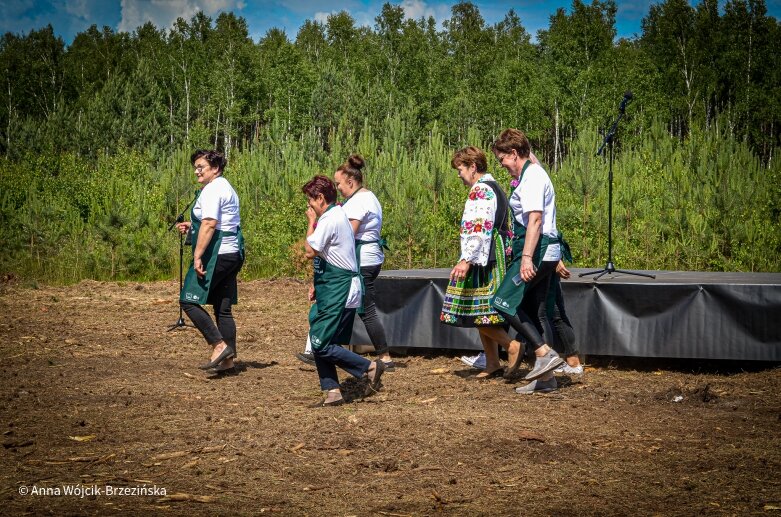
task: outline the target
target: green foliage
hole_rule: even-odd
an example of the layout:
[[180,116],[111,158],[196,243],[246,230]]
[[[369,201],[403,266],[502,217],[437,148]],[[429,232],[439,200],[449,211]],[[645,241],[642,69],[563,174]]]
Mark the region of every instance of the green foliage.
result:
[[[781,53],[775,51],[781,28],[766,12],[764,0],[730,0],[721,12],[716,0],[701,0],[695,7],[682,0],[666,0],[649,8],[640,37],[615,41],[616,2],[574,0],[570,9],[556,10],[535,44],[513,9],[497,24],[489,25],[471,2],[456,3],[439,31],[436,19],[405,19],[402,7],[384,4],[373,29],[358,26],[348,12],[333,13],[325,23],[306,21],[292,41],[283,30],[271,29],[255,43],[244,19],[228,12],[213,20],[201,12],[162,31],[147,23],[131,34],[90,27],[66,46],[49,27],[23,35],[0,36],[0,149],[3,171],[0,181],[0,270],[64,283],[82,278],[159,278],[175,276],[178,238],[164,229],[194,194],[188,155],[196,148],[220,148],[230,160],[227,176],[240,195],[248,252],[245,274],[252,276],[306,275],[307,268],[301,257],[305,205],[299,187],[315,173],[330,174],[348,154],[358,151],[368,159],[367,186],[377,193],[385,209],[385,231],[392,245],[386,268],[449,267],[457,254],[456,238],[465,190],[448,164],[453,151],[467,144],[487,146],[504,127],[519,127],[528,133],[536,154],[547,163],[558,194],[559,223],[572,243],[581,265],[602,266],[606,251],[607,161],[592,156],[601,138],[596,130],[613,120],[623,91],[632,90],[636,96],[620,126],[615,165],[615,260],[625,267],[778,271],[781,182],[777,157],[781,132]],[[506,185],[507,175],[493,170]]]
[[6,162],[1,184],[0,214],[4,223],[1,230],[2,250],[0,268],[5,271],[14,271],[23,276],[62,282],[76,281],[86,277],[110,279],[155,278],[171,269],[173,253],[165,241],[164,220],[160,220],[165,198],[162,191],[154,187],[158,179],[144,157],[132,152],[124,152],[113,157],[100,160],[96,167],[73,155],[64,155],[56,159],[36,158],[20,163]]
[[[165,231],[170,222],[192,198],[197,185],[190,171],[189,150],[180,150],[152,167],[148,156],[126,150],[93,163],[74,155],[32,157],[20,163],[4,159],[0,193],[0,269],[25,277],[68,283],[87,277],[99,279],[147,279],[176,277],[178,236]],[[645,269],[779,271],[781,251],[781,171],[776,162],[768,169],[744,142],[735,141],[719,122],[681,142],[668,134],[663,123],[657,121],[638,145],[626,145],[616,154],[614,166],[614,260],[623,267]],[[313,144],[304,138],[265,139],[250,150],[234,152],[225,175],[239,193],[247,252],[244,277],[306,276],[310,264],[302,258],[306,202],[299,188],[316,173],[332,174],[347,154],[356,150],[367,158],[366,184],[381,200],[384,210],[384,232],[392,246],[386,261],[386,268],[450,267],[457,258],[459,224],[466,191],[449,164],[453,151],[436,125],[421,140],[410,140],[407,120],[398,115],[386,118],[382,141],[366,122],[359,136],[340,130],[328,136],[333,154],[311,153]],[[558,223],[572,245],[578,266],[604,266],[607,248],[607,159],[593,156],[601,137],[594,128],[582,128],[570,145],[571,152],[558,171],[550,173],[557,191]],[[491,160],[491,171],[502,185],[509,185],[509,176]],[[489,145],[473,127],[464,140]]]
[[[737,141],[718,129],[718,124],[708,131],[698,131],[682,142],[669,136],[662,123],[657,122],[650,129],[648,137],[635,147],[623,149],[616,157],[614,164],[614,261],[619,264],[645,269],[740,271],[778,271],[781,246],[781,221],[779,213],[778,165],[766,168],[745,142]],[[572,246],[579,264],[594,266],[605,265],[607,249],[607,159],[593,157],[593,148],[600,140],[594,129],[586,129],[572,146],[573,151],[558,173],[552,177],[557,193],[559,226]]]
[[781,136],[780,54],[773,50],[781,30],[776,19],[767,16],[764,0],[735,0],[727,3],[722,14],[716,0],[702,0],[695,8],[683,0],[669,0],[650,6],[640,37],[615,42],[616,3],[612,0],[574,1],[569,9],[557,9],[535,44],[512,8],[495,26],[488,25],[476,5],[466,1],[454,5],[440,32],[434,19],[405,19],[401,6],[383,5],[374,30],[358,26],[346,11],[330,15],[325,24],[307,20],[292,42],[281,29],[271,29],[257,43],[250,39],[246,19],[224,12],[215,21],[200,12],[164,31],[148,23],[129,34],[90,26],[66,48],[49,27],[21,36],[8,33],[0,38],[0,66],[6,77],[0,92],[0,153],[20,160],[30,152],[73,152],[93,158],[133,146],[161,160],[177,149],[196,145],[225,148],[226,153],[256,145],[266,134],[317,137],[322,151],[329,152],[329,134],[336,129],[356,134],[367,120],[374,131],[382,131],[386,115],[404,112],[416,121],[407,128],[417,141],[436,123],[449,145],[464,141],[469,127],[491,135],[510,125],[525,128],[539,153],[557,169],[579,127],[604,125],[612,116],[624,90],[635,92],[625,140],[634,141],[655,120],[663,120],[671,133],[683,138],[697,126],[708,126],[720,115],[767,163]]

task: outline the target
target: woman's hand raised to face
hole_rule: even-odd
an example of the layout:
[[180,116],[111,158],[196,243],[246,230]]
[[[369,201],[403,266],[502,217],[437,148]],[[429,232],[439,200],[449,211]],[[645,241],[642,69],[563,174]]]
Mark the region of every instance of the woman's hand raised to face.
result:
[[308,220],[309,223],[311,224],[315,222],[317,218],[317,215],[314,210],[311,206],[308,206],[306,212],[306,216]]

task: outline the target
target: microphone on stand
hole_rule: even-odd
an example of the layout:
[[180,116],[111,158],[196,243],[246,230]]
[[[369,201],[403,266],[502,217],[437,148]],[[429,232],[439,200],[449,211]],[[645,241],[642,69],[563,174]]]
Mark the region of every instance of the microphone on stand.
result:
[[[181,293],[183,286],[183,265],[184,245],[191,245],[192,239],[192,225],[185,236],[180,234],[179,244],[179,290]],[[198,197],[200,190],[196,190],[195,194],[195,198],[189,201],[168,228],[170,232],[176,225],[178,223],[184,222],[186,212]],[[177,321],[166,330],[171,331],[179,328],[192,327],[194,326],[186,323],[183,317],[183,309],[180,304],[179,311],[179,317]]]
[[191,225],[187,232],[185,237],[184,244],[186,246],[192,246],[193,228]]
[[[175,219],[170,225],[167,230],[170,231],[174,228],[176,224],[183,222],[184,222],[184,215],[191,202],[187,204],[187,205],[184,209]],[[177,197],[177,199],[184,197],[183,195]],[[196,192],[196,196],[197,198],[198,191],[197,189]]]
[[[187,246],[191,246],[192,244],[193,234],[194,228],[191,226],[188,231],[185,238],[184,245]],[[199,197],[201,190],[200,188],[196,189],[195,190],[195,196],[194,200],[189,203],[188,207]]]
[[633,99],[633,95],[631,91],[626,91],[622,100],[619,107],[619,112],[623,114],[625,110],[627,103]]

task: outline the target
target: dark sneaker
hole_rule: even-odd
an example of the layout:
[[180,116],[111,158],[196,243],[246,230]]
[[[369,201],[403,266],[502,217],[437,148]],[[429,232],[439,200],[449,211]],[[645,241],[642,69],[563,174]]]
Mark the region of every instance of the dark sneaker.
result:
[[515,392],[519,394],[532,394],[536,392],[543,393],[548,393],[556,390],[558,386],[555,377],[552,377],[548,380],[543,380],[537,379],[524,386],[515,388]]
[[547,373],[554,370],[565,361],[552,349],[542,357],[536,357],[534,367],[525,377],[526,380],[533,380],[543,376]]
[[311,353],[307,353],[303,352],[305,353],[298,353],[296,354],[296,358],[305,363],[309,365],[315,366],[316,365],[314,357],[315,356]]
[[384,362],[378,359],[374,361],[375,367],[374,376],[367,372],[366,376],[369,382],[366,387],[364,392],[364,396],[369,396],[379,391],[382,385],[381,382],[381,377],[385,370]]

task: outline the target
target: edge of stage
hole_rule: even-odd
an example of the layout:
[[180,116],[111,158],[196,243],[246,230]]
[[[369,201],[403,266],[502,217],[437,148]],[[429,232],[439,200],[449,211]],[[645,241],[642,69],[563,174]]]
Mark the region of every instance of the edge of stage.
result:
[[[618,273],[603,276],[595,283],[593,275],[581,278],[578,274],[595,270],[571,268],[572,278],[562,281],[567,314],[573,325],[581,354],[615,356],[736,360],[781,361],[781,273],[738,273],[659,271],[636,271],[656,275],[655,279]],[[383,270],[375,282],[378,312],[391,347],[482,350],[477,330],[454,327],[440,323],[439,317],[450,269]],[[357,317],[351,344],[370,343],[363,323]]]

